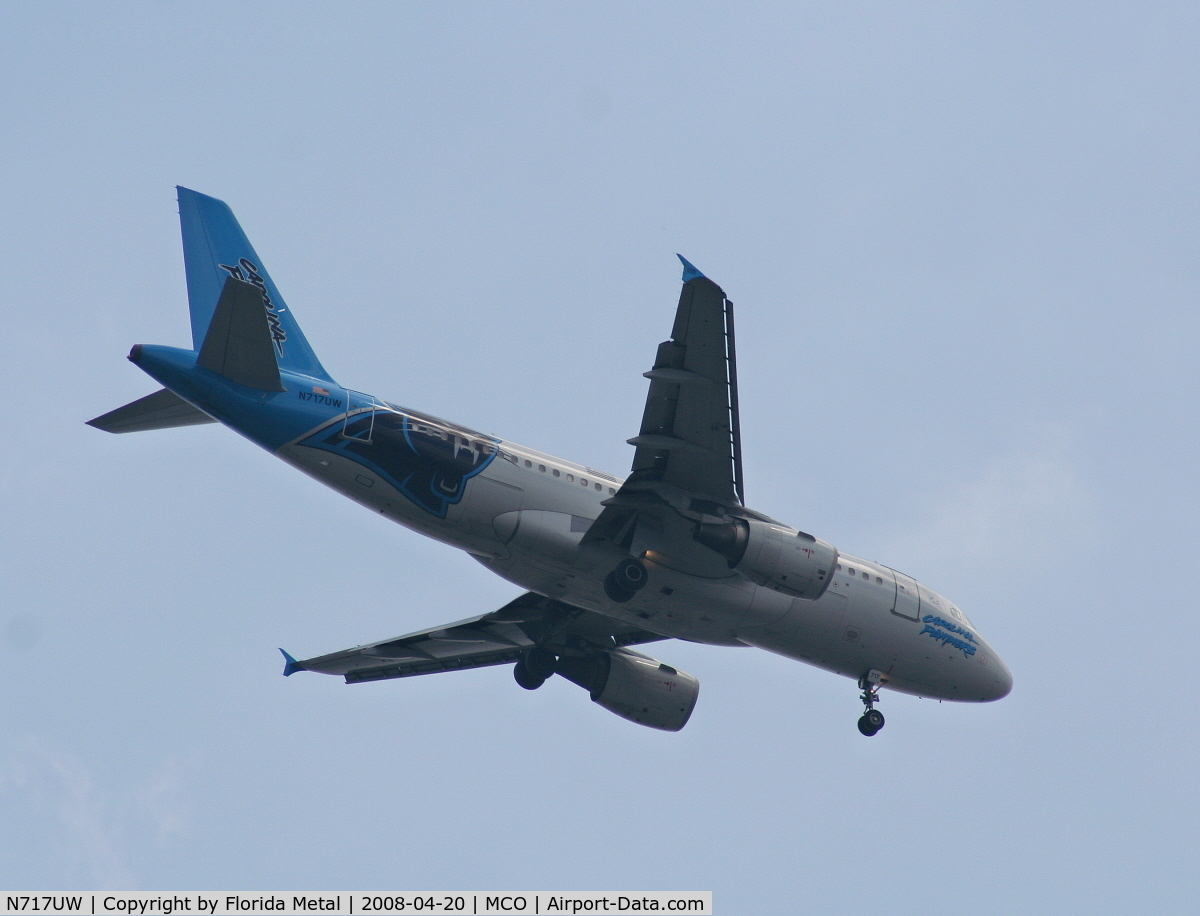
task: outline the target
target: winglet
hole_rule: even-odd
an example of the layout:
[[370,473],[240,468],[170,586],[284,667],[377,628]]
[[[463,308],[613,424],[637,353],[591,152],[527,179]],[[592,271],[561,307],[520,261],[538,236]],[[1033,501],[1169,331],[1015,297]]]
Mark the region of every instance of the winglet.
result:
[[285,677],[290,675],[298,671],[307,670],[281,647],[279,650],[285,658],[285,667],[283,673]]
[[681,281],[685,283],[698,278],[705,278],[705,275],[701,272],[685,258],[680,254],[677,253],[677,257],[682,262],[684,269]]

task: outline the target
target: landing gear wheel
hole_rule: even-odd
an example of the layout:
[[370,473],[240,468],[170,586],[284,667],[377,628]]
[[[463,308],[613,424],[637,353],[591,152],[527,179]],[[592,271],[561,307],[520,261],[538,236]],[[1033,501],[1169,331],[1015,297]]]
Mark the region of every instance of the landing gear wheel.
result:
[[606,594],[613,602],[622,603],[629,601],[646,583],[648,579],[648,572],[644,564],[639,560],[627,557],[619,562],[613,571],[608,574],[603,582]]
[[618,563],[612,574],[625,588],[633,592],[640,590],[646,583],[648,579],[648,571],[643,563],[639,560],[627,557]]
[[616,603],[623,603],[627,602],[634,596],[634,592],[622,588],[618,580],[616,579],[615,572],[610,572],[604,580],[604,590],[607,597],[612,601]]
[[635,593],[622,588],[618,580],[616,579],[615,572],[610,572],[604,580],[604,590],[607,597],[612,601],[616,603],[624,603],[630,600]]
[[885,721],[883,714],[874,708],[874,704],[879,700],[879,686],[886,681],[885,675],[881,672],[873,670],[859,680],[859,686],[863,691],[861,699],[864,704],[864,712],[857,723],[860,733],[869,737],[874,736],[883,728]]
[[534,646],[527,650],[522,660],[525,669],[533,678],[540,678],[544,681],[555,673],[557,662],[557,658],[553,652],[541,646]]
[[527,690],[535,690],[542,686],[545,682],[546,678],[536,676],[527,669],[525,665],[524,659],[518,661],[514,667],[514,678],[519,686]]

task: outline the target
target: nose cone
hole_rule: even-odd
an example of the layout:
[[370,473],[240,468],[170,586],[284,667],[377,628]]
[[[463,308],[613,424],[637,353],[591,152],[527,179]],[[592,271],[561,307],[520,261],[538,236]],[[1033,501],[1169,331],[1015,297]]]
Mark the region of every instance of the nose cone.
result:
[[1013,681],[1010,671],[998,655],[988,647],[982,650],[987,653],[986,663],[982,670],[986,672],[979,685],[980,691],[980,701],[987,702],[1002,699],[1011,692]]

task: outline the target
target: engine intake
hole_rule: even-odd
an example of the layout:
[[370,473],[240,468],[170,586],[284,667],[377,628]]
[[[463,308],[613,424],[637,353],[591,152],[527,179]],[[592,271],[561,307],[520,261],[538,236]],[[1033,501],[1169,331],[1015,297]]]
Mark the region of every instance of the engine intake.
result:
[[628,720],[653,728],[669,731],[679,731],[687,723],[698,698],[699,683],[695,677],[642,654],[626,649],[618,649],[583,657],[562,656],[558,660],[557,673],[590,692],[591,699],[604,708]]
[[797,598],[815,600],[824,593],[830,581],[838,559],[838,551],[832,545],[808,534],[756,519],[737,518],[727,523],[697,525],[694,536],[698,542],[724,556],[730,567],[756,583]]

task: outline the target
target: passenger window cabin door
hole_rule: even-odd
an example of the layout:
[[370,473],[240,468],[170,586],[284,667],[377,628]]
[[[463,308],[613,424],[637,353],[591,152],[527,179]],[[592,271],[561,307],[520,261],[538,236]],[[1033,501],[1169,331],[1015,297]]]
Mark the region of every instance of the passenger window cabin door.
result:
[[919,621],[921,614],[921,601],[917,582],[907,575],[891,569],[895,583],[895,595],[892,613],[910,620]]

